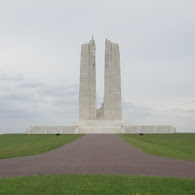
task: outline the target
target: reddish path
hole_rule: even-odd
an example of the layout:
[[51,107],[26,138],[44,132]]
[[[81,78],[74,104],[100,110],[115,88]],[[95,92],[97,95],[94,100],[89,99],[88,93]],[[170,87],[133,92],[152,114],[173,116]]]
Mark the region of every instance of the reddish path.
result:
[[195,177],[195,162],[180,160],[164,158],[146,154],[136,149],[116,136],[117,135],[86,135],[68,144],[47,153],[31,156],[0,160],[0,177],[20,176],[29,175],[52,174],[115,174],[138,175],[167,176],[188,177]]

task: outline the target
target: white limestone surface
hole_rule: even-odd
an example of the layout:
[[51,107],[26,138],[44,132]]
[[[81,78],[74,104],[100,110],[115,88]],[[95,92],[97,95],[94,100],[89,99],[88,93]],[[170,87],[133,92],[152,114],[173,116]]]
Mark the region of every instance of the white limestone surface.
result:
[[125,126],[125,133],[128,134],[137,134],[141,133],[146,134],[171,134],[176,133],[176,128],[172,127],[174,126],[168,125],[145,125],[137,126],[133,126],[127,125],[129,126]]
[[107,120],[122,120],[122,108],[121,89],[121,79],[120,64],[120,60],[119,45],[108,40],[106,40],[105,43],[105,74],[104,101],[104,119]]
[[57,133],[64,134],[74,134],[75,132],[75,126],[31,126],[26,129],[26,134],[59,134]]
[[74,123],[72,124],[79,127],[79,132],[82,134],[115,134],[122,133],[122,130],[121,125],[123,125],[127,124],[120,120],[81,120]]
[[95,51],[95,42],[93,38],[90,42],[86,44],[82,44],[81,49],[81,53],[80,72],[80,76],[79,95],[79,119],[82,120],[95,120],[96,118],[96,70]]
[[121,134],[119,133],[126,134],[137,134],[141,133],[146,134],[163,134],[176,133],[176,129],[173,126],[169,125],[145,125],[138,126],[132,125],[129,123],[125,122],[121,120],[81,120],[72,124],[72,125],[76,125],[79,129],[79,132],[82,134]]
[[172,126],[168,125],[155,125],[145,126],[141,125],[141,126],[130,125],[130,124],[120,120],[116,121],[117,120],[81,120],[83,121],[78,121],[69,126],[31,126],[27,128],[26,133],[29,134],[59,134],[57,133],[64,134],[141,134],[139,133],[148,134],[169,134],[176,133],[176,129]]

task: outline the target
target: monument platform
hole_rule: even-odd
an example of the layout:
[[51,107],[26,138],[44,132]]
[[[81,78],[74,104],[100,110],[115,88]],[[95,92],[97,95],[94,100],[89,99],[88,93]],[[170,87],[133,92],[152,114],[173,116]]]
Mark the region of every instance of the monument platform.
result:
[[129,123],[119,120],[80,120],[68,126],[31,126],[27,128],[26,133],[29,134],[141,134],[139,133],[148,134],[171,134],[176,132],[176,130],[173,126],[167,125],[139,125],[141,126],[132,125]]
[[128,123],[126,123],[120,120],[81,120],[74,123],[73,124],[74,126],[78,128],[80,133],[83,134],[89,134],[93,133],[102,134],[118,134],[123,133],[123,128],[125,124],[128,125]]

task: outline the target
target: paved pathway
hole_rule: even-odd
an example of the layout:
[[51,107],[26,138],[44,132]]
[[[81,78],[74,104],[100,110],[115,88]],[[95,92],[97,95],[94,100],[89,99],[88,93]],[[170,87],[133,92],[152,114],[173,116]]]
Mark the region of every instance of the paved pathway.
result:
[[167,176],[188,177],[195,177],[195,162],[180,160],[164,158],[146,154],[136,149],[116,136],[117,135],[87,135],[80,138],[75,141],[47,153],[31,156],[0,160],[0,177],[20,176],[29,175],[52,174],[115,174],[138,175]]

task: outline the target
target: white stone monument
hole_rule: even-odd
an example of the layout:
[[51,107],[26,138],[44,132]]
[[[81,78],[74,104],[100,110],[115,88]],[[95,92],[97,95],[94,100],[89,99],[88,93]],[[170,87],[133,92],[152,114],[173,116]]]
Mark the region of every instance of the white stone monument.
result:
[[95,42],[93,38],[92,39],[89,43],[81,45],[81,52],[80,77],[79,96],[79,120],[96,120],[96,70],[95,51]]
[[132,125],[123,121],[122,120],[122,108],[121,85],[120,56],[119,45],[108,40],[105,41],[105,76],[104,97],[104,101],[99,109],[96,109],[96,60],[95,56],[96,52],[95,42],[93,36],[89,43],[82,44],[81,49],[80,73],[79,96],[79,121],[76,122],[68,126],[32,126],[27,128],[26,133],[31,134],[54,134],[58,133],[63,134],[71,134],[76,133],[87,134],[102,133],[109,134],[118,133],[137,134],[142,133],[146,134],[157,133],[175,133],[176,129],[170,125],[162,125],[140,126]]
[[120,60],[119,45],[108,40],[106,40],[105,43],[105,79],[104,98],[104,119],[107,120],[122,120],[122,109],[121,90],[121,81],[120,64]]

